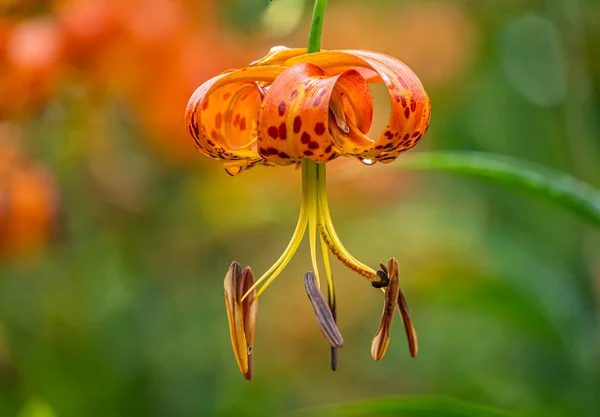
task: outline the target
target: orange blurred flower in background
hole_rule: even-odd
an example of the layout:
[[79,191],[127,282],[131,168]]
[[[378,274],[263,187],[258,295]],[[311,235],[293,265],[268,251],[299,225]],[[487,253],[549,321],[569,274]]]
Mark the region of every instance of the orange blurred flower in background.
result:
[[0,255],[10,257],[14,256],[19,257],[33,255],[37,252],[55,236],[59,226],[59,195],[57,186],[49,172],[44,168],[29,159],[21,147],[17,145],[18,135],[14,127],[4,124],[0,124]]
[[46,102],[57,90],[59,78],[62,70],[63,43],[62,34],[56,22],[50,18],[35,18],[15,24],[5,23],[0,25],[0,39],[2,45],[0,49],[0,63],[3,67],[0,79],[0,119],[6,119],[12,117],[22,117],[27,113],[33,111]]
[[3,69],[0,79],[0,119],[26,121],[34,117],[62,92],[65,86],[75,86],[84,94],[77,96],[92,108],[105,105],[124,104],[132,119],[152,148],[171,162],[198,162],[197,156],[189,152],[185,131],[180,124],[181,103],[185,102],[198,83],[208,78],[212,74],[239,63],[245,58],[232,38],[216,21],[216,3],[212,1],[141,0],[124,2],[119,0],[55,0],[42,9],[37,2],[15,1],[4,7],[10,12],[0,19],[0,65]]

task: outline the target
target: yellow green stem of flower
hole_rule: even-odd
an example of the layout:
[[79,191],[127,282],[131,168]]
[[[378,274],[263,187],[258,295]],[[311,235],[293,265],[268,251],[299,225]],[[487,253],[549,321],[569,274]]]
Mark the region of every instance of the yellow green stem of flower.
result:
[[307,53],[320,52],[322,28],[325,11],[327,3],[327,0],[316,0],[314,6],[309,37],[307,49]]

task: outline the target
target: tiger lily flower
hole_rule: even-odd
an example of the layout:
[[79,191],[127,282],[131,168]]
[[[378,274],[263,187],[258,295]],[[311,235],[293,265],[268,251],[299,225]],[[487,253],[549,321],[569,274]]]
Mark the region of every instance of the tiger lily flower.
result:
[[[186,127],[200,153],[222,162],[227,173],[234,176],[256,165],[277,166],[302,165],[302,203],[298,222],[290,243],[275,264],[250,286],[238,282],[249,282],[239,277],[234,279],[230,269],[225,280],[225,293],[233,347],[241,371],[248,377],[248,358],[243,350],[254,337],[241,331],[255,316],[241,313],[250,311],[249,298],[254,303],[289,263],[308,229],[314,278],[305,275],[305,284],[322,330],[332,345],[332,368],[335,368],[335,351],[343,342],[335,324],[335,294],[329,259],[329,251],[347,267],[385,292],[385,307],[380,330],[373,342],[372,356],[377,360],[382,358],[389,341],[389,327],[394,306],[399,307],[409,338],[410,353],[414,356],[417,351],[416,338],[398,282],[398,268],[395,260],[375,270],[357,260],[345,248],[334,229],[327,200],[325,163],[342,156],[355,158],[368,165],[378,162],[390,163],[402,153],[416,145],[426,132],[430,121],[430,101],[420,81],[410,68],[395,58],[379,53],[361,50],[322,51],[308,54],[304,48],[275,47],[263,58],[244,68],[223,73],[202,84],[190,98],[185,115]],[[373,139],[367,136],[373,119],[373,102],[368,83],[383,83],[387,87],[391,105],[391,114],[386,128],[380,136]],[[327,304],[332,314],[325,314],[320,293],[317,247],[319,237],[328,291]],[[243,295],[238,292],[243,286],[246,290]]]

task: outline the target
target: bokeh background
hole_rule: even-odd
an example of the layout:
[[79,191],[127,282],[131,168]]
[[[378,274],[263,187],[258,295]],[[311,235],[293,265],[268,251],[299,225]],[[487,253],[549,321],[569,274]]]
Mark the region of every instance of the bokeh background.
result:
[[[388,395],[419,394],[442,395],[535,416],[598,416],[600,412],[600,234],[585,223],[550,205],[476,180],[440,173],[411,173],[339,159],[329,165],[330,202],[336,227],[351,252],[371,266],[394,255],[400,262],[404,288],[420,338],[420,355],[410,359],[400,319],[395,322],[388,356],[379,364],[370,360],[369,345],[380,321],[381,295],[335,262],[340,328],[345,338],[338,372],[329,371],[329,353],[303,289],[302,275],[310,266],[306,245],[260,301],[255,350],[255,379],[245,383],[231,353],[222,289],[223,275],[234,258],[260,275],[279,256],[291,235],[299,209],[300,179],[296,169],[255,168],[233,179],[217,163],[197,153],[186,136],[182,118],[187,99],[198,85],[221,70],[240,67],[264,55],[272,45],[305,46],[312,5],[302,0],[0,0],[0,417],[206,416],[285,415],[289,410]],[[430,131],[414,152],[437,150],[479,150],[511,155],[570,173],[598,187],[600,183],[600,104],[600,3],[596,0],[329,0],[322,47],[371,49],[398,56],[418,73],[432,98],[433,116]],[[383,127],[389,107],[382,91],[373,88],[379,106],[375,125]]]

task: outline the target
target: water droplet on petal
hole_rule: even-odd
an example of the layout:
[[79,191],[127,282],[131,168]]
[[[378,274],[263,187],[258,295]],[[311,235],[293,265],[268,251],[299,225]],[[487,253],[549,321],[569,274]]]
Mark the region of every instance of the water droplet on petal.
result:
[[229,175],[234,176],[240,175],[244,170],[247,164],[245,161],[237,161],[233,162],[227,162],[223,164],[225,170]]
[[361,161],[366,165],[372,165],[376,162],[371,159],[362,159]]

